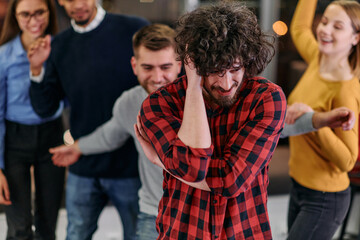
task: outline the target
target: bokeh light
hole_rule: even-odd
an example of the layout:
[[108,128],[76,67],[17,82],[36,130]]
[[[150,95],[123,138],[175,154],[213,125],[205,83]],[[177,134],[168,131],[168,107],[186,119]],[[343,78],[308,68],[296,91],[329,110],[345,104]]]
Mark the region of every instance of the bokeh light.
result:
[[273,25],[273,30],[277,35],[282,36],[286,34],[288,30],[288,28],[286,24],[282,21],[276,21]]

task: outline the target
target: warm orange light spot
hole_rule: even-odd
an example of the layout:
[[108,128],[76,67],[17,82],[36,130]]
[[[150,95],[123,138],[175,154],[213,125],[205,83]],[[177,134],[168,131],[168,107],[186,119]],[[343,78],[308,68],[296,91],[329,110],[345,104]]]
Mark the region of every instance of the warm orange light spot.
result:
[[273,29],[276,34],[281,36],[286,34],[288,30],[288,28],[286,24],[284,22],[280,21],[276,21],[273,25]]

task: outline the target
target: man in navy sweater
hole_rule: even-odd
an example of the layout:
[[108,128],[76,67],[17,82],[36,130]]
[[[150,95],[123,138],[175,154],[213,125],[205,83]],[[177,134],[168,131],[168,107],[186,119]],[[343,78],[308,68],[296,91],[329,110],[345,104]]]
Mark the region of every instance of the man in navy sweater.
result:
[[[29,48],[28,56],[30,61],[31,77],[32,82],[30,91],[31,101],[36,112],[43,117],[52,115],[58,107],[60,100],[66,98],[70,104],[71,109],[70,118],[70,128],[73,138],[77,139],[92,132],[99,126],[111,118],[113,105],[116,99],[126,90],[137,84],[136,78],[133,74],[129,60],[133,54],[131,42],[132,35],[139,29],[149,23],[145,20],[140,18],[106,13],[94,0],[59,0],[60,5],[64,7],[71,20],[72,27],[66,30],[54,38],[50,45],[50,35],[42,39]],[[137,154],[132,140],[131,139],[122,147],[109,153],[84,156],[75,164],[69,168],[66,190],[66,205],[68,217],[67,239],[90,239],[97,228],[97,220],[102,210],[110,199],[120,214],[124,228],[124,239],[133,239],[135,232],[136,217],[138,212],[138,199],[137,192],[140,186],[137,167]],[[42,66],[46,60],[46,71]]]

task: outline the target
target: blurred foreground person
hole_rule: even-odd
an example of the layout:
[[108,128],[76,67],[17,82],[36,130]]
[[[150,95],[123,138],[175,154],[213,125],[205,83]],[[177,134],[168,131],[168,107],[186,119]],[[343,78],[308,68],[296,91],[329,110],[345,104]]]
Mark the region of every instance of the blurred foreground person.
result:
[[[7,239],[55,239],[55,229],[64,187],[64,179],[65,169],[54,166],[51,161],[51,156],[46,149],[62,143],[62,136],[63,130],[61,116],[63,107],[61,102],[48,117],[43,119],[37,115],[31,106],[29,92],[30,83],[29,74],[29,64],[27,53],[31,44],[46,34],[54,35],[57,30],[54,4],[53,0],[11,0],[8,5],[7,13],[0,39],[0,177],[0,204],[4,204],[7,223]],[[34,209],[32,206],[31,175],[29,170],[33,167],[35,191]],[[35,236],[32,229],[33,224],[35,228]]]
[[[166,25],[160,24],[153,24],[142,28],[133,36],[133,47],[134,55],[131,59],[131,63],[134,74],[136,75],[140,85],[126,91],[117,99],[113,108],[113,115],[111,119],[103,124],[90,134],[79,138],[73,145],[67,146],[62,146],[49,150],[54,154],[53,159],[54,164],[61,166],[68,166],[77,162],[81,154],[86,155],[100,153],[113,150],[123,145],[128,138],[135,138],[135,134],[133,126],[136,121],[139,110],[143,101],[150,93],[167,84],[175,80],[181,69],[181,62],[176,61],[175,46],[175,31]],[[140,177],[142,185],[139,191],[139,202],[140,212],[138,216],[136,231],[136,238],[140,240],[155,239],[158,237],[155,221],[158,213],[158,205],[162,195],[162,169],[149,161],[146,157],[138,141],[135,141],[139,156],[138,160]]]

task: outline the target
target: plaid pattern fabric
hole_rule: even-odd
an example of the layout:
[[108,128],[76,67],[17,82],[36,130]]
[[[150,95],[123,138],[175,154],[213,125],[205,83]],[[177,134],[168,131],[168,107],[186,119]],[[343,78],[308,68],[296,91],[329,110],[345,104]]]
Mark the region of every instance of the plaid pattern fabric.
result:
[[159,213],[157,219],[157,229],[160,235],[158,239],[272,239],[267,210],[268,165],[278,141],[280,133],[283,127],[286,109],[286,102],[285,97],[280,87],[262,78],[244,79],[239,100],[230,108],[221,108],[213,109],[206,103],[207,114],[212,136],[212,146],[207,149],[194,149],[183,144],[176,136],[182,122],[186,88],[186,77],[184,76],[171,84],[158,90],[147,98],[143,103],[141,111],[141,118],[144,129],[165,166],[172,174],[188,181],[199,181],[205,178],[212,192],[204,191],[188,186],[165,172],[163,185],[164,193],[159,205]]

